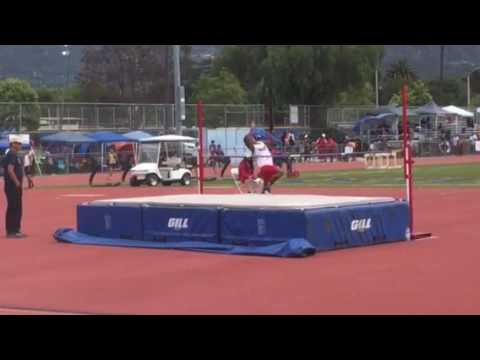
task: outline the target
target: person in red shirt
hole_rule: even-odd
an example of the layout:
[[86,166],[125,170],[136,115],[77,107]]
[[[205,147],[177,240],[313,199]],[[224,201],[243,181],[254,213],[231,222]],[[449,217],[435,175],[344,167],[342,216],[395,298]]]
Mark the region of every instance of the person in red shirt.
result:
[[318,139],[317,138],[316,145],[317,153],[320,157],[319,156],[319,160],[323,160],[323,156],[327,151],[328,142],[326,136],[326,134],[322,134],[322,137]]
[[336,141],[332,138],[331,138],[327,140],[327,143],[328,153],[331,154],[330,158],[330,162],[333,162],[335,157],[334,155],[337,153],[337,145]]
[[248,193],[257,193],[263,188],[264,182],[259,178],[255,178],[253,158],[249,157],[245,157],[240,163],[238,168],[239,172],[239,180],[242,185],[246,186]]
[[244,184],[248,180],[253,180],[254,178],[254,169],[253,160],[254,159],[245,157],[240,163],[239,166],[239,179],[242,184]]

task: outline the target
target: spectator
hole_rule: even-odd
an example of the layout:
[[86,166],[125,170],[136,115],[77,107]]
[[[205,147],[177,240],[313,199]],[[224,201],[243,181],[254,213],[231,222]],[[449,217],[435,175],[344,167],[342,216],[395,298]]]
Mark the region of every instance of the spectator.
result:
[[126,150],[125,148],[120,154],[120,164],[123,172],[122,177],[122,183],[125,182],[127,176],[134,164],[134,157],[131,151]]
[[293,147],[294,145],[295,147],[296,141],[295,134],[291,131],[290,131],[288,135],[288,140],[289,146]]
[[28,182],[28,188],[31,189],[34,187],[33,177],[34,173],[35,156],[35,152],[34,151],[33,146],[32,146],[28,153],[24,156],[24,172]]
[[284,167],[283,166],[285,163],[287,170],[287,174],[292,174],[293,170],[293,165],[292,160],[287,154],[283,153],[275,147],[272,147],[271,150],[275,166],[279,167],[280,169]]
[[457,135],[455,135],[452,140],[452,144],[454,149],[454,153],[457,155],[460,155],[460,145],[461,147],[460,137]]
[[321,160],[322,159],[323,159],[324,154],[327,152],[328,144],[326,134],[322,134],[322,135],[316,142],[316,146],[317,152]]
[[109,179],[110,181],[113,175],[113,172],[117,166],[118,164],[118,156],[115,150],[114,146],[111,146],[109,150],[109,152],[107,156],[107,163],[109,171]]
[[281,139],[283,147],[285,148],[283,149],[287,149],[289,145],[289,134],[286,130],[283,134]]
[[349,162],[351,162],[353,158],[355,150],[356,150],[356,143],[353,141],[348,138],[350,137],[346,137],[346,141],[344,155],[344,161]]
[[330,162],[332,162],[333,163],[335,159],[335,155],[337,154],[337,145],[336,141],[332,138],[331,138],[327,140],[327,146],[328,152],[330,155]]
[[209,147],[209,158],[207,164],[214,169],[215,172],[216,170],[217,160],[216,155],[217,147],[215,143],[215,141],[211,141],[211,143]]
[[226,170],[227,170],[231,163],[231,158],[226,156],[220,144],[217,145],[216,154],[216,158],[218,163],[223,165],[221,172],[221,178],[223,178]]

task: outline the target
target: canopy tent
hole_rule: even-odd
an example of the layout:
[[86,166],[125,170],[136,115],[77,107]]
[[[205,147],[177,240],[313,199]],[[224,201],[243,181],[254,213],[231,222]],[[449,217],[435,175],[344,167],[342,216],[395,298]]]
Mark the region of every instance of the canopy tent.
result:
[[391,128],[395,128],[398,123],[398,116],[392,113],[384,113],[374,116],[370,115],[365,117],[361,119],[355,124],[353,128],[353,132],[358,135],[362,135],[365,130],[371,131],[370,130],[380,127],[378,126],[387,126]]
[[[387,106],[383,106],[369,112],[367,115],[375,116],[385,114],[393,114],[397,116],[403,116],[403,108],[399,107],[397,107],[394,105],[389,105]],[[416,111],[412,109],[408,109],[408,115],[409,117],[418,116],[417,111]]]
[[432,102],[416,110],[419,115],[431,115],[435,117],[435,121],[434,128],[436,131],[438,128],[438,117],[446,117],[450,115],[452,115],[451,114],[444,110],[433,101]]
[[81,134],[72,132],[60,132],[58,133],[42,137],[40,142],[45,143],[52,143],[73,144],[93,143],[96,141],[91,138]]
[[[128,143],[133,143],[137,142],[126,137],[126,136],[111,132],[105,131],[99,131],[101,132],[96,132],[88,134],[89,137],[93,139],[96,143],[101,145],[101,162],[103,165],[106,151],[106,146],[111,144],[115,145],[121,143],[123,144]],[[102,169],[103,172],[103,166]]]
[[134,131],[122,135],[130,140],[136,141],[140,141],[144,139],[151,138],[152,136],[152,135],[142,131]]
[[100,132],[96,132],[88,134],[87,136],[94,140],[96,142],[105,144],[105,143],[126,142],[131,142],[132,140],[122,135],[117,134],[112,132],[102,131]]
[[442,108],[442,109],[450,114],[459,116],[461,117],[470,118],[474,117],[474,114],[470,112],[463,109],[459,108],[455,106],[449,106]]
[[433,101],[432,102],[424,106],[417,109],[417,113],[420,115],[425,115],[444,116],[448,116],[449,114],[448,112],[444,110]]

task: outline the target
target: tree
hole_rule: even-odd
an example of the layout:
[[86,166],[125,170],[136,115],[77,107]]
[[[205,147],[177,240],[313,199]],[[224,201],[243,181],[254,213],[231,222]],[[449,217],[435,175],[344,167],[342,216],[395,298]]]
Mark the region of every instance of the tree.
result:
[[[408,97],[409,99],[409,106],[422,106],[432,101],[433,98],[429,91],[428,87],[425,82],[418,80],[410,84]],[[390,104],[397,105],[401,105],[402,103],[401,91],[400,93],[394,95],[390,101]]]
[[[192,101],[196,102],[200,100],[206,104],[241,104],[245,103],[247,97],[245,91],[242,87],[237,77],[227,70],[222,68],[217,74],[203,75],[193,86],[193,92]],[[217,127],[223,125],[224,119],[223,108],[221,113],[211,115],[207,114],[208,127]]]
[[347,91],[340,93],[336,102],[336,105],[341,106],[355,105],[358,106],[370,106],[375,105],[375,90],[371,84],[367,82],[364,86],[360,88],[350,89]]
[[88,47],[84,53],[79,78],[80,84],[88,101],[104,101],[143,102],[164,103],[168,102],[169,70],[168,45],[104,45]]
[[363,87],[365,83],[373,81],[377,60],[383,56],[383,46],[371,45],[235,45],[226,47],[215,65],[225,67],[236,75],[247,92],[250,101],[261,103],[272,101],[278,105],[298,104],[327,105],[334,104],[339,94],[357,87]]
[[467,100],[466,87],[465,81],[461,79],[449,79],[444,81],[437,80],[433,80],[428,83],[429,90],[432,96],[439,104],[446,105],[457,105],[457,106],[466,104]]
[[192,96],[193,102],[202,101],[206,104],[243,104],[246,100],[246,93],[236,76],[227,70],[222,68],[217,75],[204,75],[193,86],[194,91]]
[[[7,129],[15,129],[18,131],[22,131],[24,127],[30,131],[34,131],[38,129],[40,124],[39,118],[40,116],[40,111],[38,103],[38,94],[27,81],[12,78],[0,81],[0,103],[8,103],[0,106],[0,128]],[[21,106],[17,103],[26,103]]]
[[390,80],[400,80],[409,82],[417,80],[417,75],[410,65],[407,59],[402,59],[392,64],[387,71],[386,77]]
[[227,69],[235,75],[247,92],[250,102],[257,102],[256,93],[257,87],[263,76],[261,66],[262,62],[266,59],[269,45],[226,45],[223,49],[219,57],[216,58],[213,65],[213,72],[217,72],[221,69]]

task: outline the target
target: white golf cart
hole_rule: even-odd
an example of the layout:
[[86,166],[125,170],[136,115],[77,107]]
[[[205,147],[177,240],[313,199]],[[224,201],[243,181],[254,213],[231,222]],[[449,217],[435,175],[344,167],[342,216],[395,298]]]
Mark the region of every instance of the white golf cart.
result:
[[139,164],[131,169],[131,174],[130,185],[136,187],[145,184],[153,187],[157,186],[161,183],[165,186],[169,186],[175,183],[179,183],[184,186],[190,186],[192,179],[192,171],[196,166],[197,162],[196,147],[197,139],[189,137],[173,135],[162,136],[144,139],[140,142],[139,153]]

